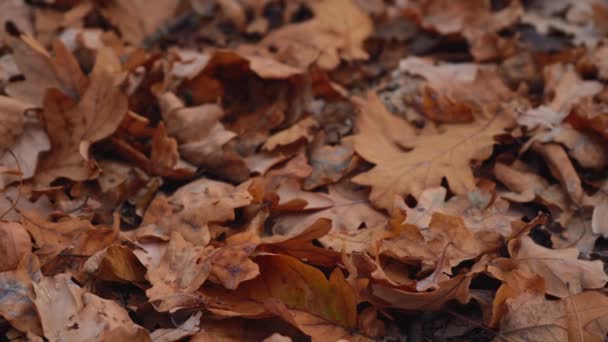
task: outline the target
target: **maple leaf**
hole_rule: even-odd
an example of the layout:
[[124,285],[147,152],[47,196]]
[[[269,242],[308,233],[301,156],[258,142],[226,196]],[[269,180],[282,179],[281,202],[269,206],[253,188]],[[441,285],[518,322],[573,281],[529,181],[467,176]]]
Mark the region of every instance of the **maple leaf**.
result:
[[[498,115],[490,119],[467,125],[446,125],[444,134],[422,134],[411,138],[408,143],[414,148],[410,151],[405,151],[388,138],[366,125],[366,117],[371,116],[369,105],[360,105],[362,109],[358,125],[359,133],[354,136],[355,151],[362,157],[376,166],[369,171],[353,178],[354,183],[371,186],[372,190],[370,198],[375,205],[382,208],[390,208],[395,195],[404,196],[410,194],[417,198],[425,188],[440,185],[442,178],[446,177],[450,188],[454,193],[464,195],[476,188],[474,175],[469,164],[473,161],[483,161],[491,155],[495,136],[501,134],[511,125],[512,121],[508,116]],[[373,95],[371,100],[378,104],[373,106],[378,113],[386,113],[382,116],[394,120]],[[365,100],[358,99],[356,103],[365,104]]]
[[56,90],[51,89],[47,92],[44,102],[44,119],[47,131],[49,135],[52,147],[51,152],[44,156],[40,162],[36,176],[37,184],[47,185],[58,177],[63,177],[79,181],[90,179],[96,175],[95,167],[90,165],[89,148],[92,144],[111,135],[118,127],[123,116],[127,113],[128,107],[127,98],[116,85],[116,74],[121,68],[119,60],[110,49],[102,49],[98,51],[96,63],[90,78],[90,83],[79,102],[75,103],[71,98]]

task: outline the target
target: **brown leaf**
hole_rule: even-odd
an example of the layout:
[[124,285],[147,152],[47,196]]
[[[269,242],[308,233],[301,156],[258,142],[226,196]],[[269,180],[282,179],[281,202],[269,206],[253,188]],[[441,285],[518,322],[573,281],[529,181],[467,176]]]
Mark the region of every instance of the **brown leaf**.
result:
[[24,256],[32,252],[32,244],[29,235],[22,225],[16,222],[6,222],[0,221],[0,258],[3,262],[0,266],[0,272],[10,271],[15,270]]
[[332,0],[310,3],[316,16],[311,20],[301,23],[292,24],[270,33],[253,49],[255,52],[273,50],[267,48],[273,45],[276,52],[271,54],[280,61],[288,65],[304,69],[316,62],[318,66],[324,69],[333,69],[339,64],[341,59],[349,61],[361,59],[367,59],[368,55],[362,47],[364,40],[371,35],[373,28],[372,20],[351,0]]
[[[96,176],[95,167],[91,165],[91,160],[89,154],[89,147],[94,143],[112,134],[118,127],[128,108],[127,98],[115,84],[116,74],[121,68],[119,60],[109,48],[99,50],[95,67],[92,73],[89,85],[80,101],[76,103],[70,98],[56,90],[51,90],[46,94],[44,102],[44,116],[47,132],[50,136],[52,151],[41,160],[36,178],[39,185],[47,185],[59,176],[79,181],[89,179]],[[71,133],[66,136],[66,131]]]
[[580,203],[584,194],[581,183],[581,181],[572,163],[569,159],[566,153],[562,147],[556,144],[543,144],[535,143],[533,146],[533,150],[539,153],[545,160],[553,176],[557,178],[565,191],[567,192],[574,203]]
[[23,332],[28,332],[37,335],[42,335],[42,328],[33,301],[34,293],[32,283],[40,275],[33,274],[27,269],[26,261],[20,267],[13,271],[0,272],[0,291],[3,295],[0,300],[0,315],[5,319],[16,329]]
[[117,26],[121,33],[124,40],[133,45],[137,46],[144,42],[144,38],[148,38],[165,24],[167,20],[171,18],[179,4],[179,0],[164,0],[156,1],[152,4],[142,0],[117,0],[109,3],[106,7],[102,9],[102,14],[113,24]]
[[272,311],[281,315],[290,314],[291,316],[283,317],[316,340],[327,334],[334,337],[349,336],[348,329],[356,327],[357,317],[355,295],[352,289],[345,281],[341,270],[335,269],[328,280],[322,272],[291,257],[278,255],[257,256],[256,261],[260,267],[260,277],[240,285],[238,291],[257,302],[271,304],[275,307]]
[[167,126],[167,131],[170,136],[174,136],[177,140],[179,144],[179,151],[184,159],[198,166],[215,167],[219,167],[223,164],[224,153],[222,149],[225,144],[236,136],[236,134],[225,129],[223,124],[219,121],[224,115],[223,110],[220,106],[213,104],[207,104],[195,107],[185,107],[184,103],[172,93],[166,93],[159,96],[159,101],[164,121]]
[[209,276],[210,281],[221,284],[227,289],[234,290],[243,282],[254,278],[259,275],[259,266],[251,260],[250,256],[256,246],[255,244],[239,244],[237,245],[230,245],[214,250],[211,254],[211,270]]
[[113,243],[117,237],[117,230],[109,227],[94,227],[91,222],[85,219],[69,218],[55,222],[48,221],[32,212],[21,213],[23,218],[22,223],[25,228],[32,237],[37,248],[35,253],[41,260],[43,264],[47,262],[63,251],[68,249],[73,254],[84,256],[89,256]]
[[288,145],[296,142],[301,139],[306,139],[309,143],[312,139],[311,130],[318,127],[318,122],[314,118],[310,117],[297,122],[288,128],[273,135],[269,137],[264,145],[264,148],[269,151],[273,151],[276,147]]
[[439,283],[436,290],[429,292],[410,292],[388,287],[378,284],[372,284],[371,289],[373,296],[385,302],[387,306],[395,307],[404,310],[427,310],[436,311],[441,309],[445,303],[452,300],[456,300],[461,303],[468,303],[471,297],[469,290],[471,279],[471,275],[460,275],[450,279]]
[[131,250],[125,246],[114,245],[98,252],[89,258],[83,267],[87,272],[92,273],[99,278],[106,281],[111,281],[127,283],[142,283],[146,281],[145,275],[146,271],[145,267],[141,264]]
[[[34,117],[25,117],[25,111],[32,106],[10,97],[0,96],[0,133],[3,138],[0,144],[0,166],[6,169],[0,175],[0,188],[4,188],[8,184],[18,181],[19,179],[26,180],[34,176],[40,153],[50,150],[50,145],[48,137],[38,118]],[[11,153],[6,149],[10,149]]]
[[59,41],[53,42],[54,57],[36,40],[29,35],[23,34],[19,37],[11,38],[9,44],[12,48],[17,65],[25,77],[25,81],[10,84],[6,91],[10,96],[37,107],[41,107],[47,90],[53,88],[58,90],[73,100],[78,100],[83,93],[87,83],[87,79],[82,72],[77,61],[64,44]]
[[387,137],[366,125],[370,112],[363,111],[358,122],[360,132],[354,138],[355,151],[365,159],[376,165],[373,169],[353,178],[354,183],[372,186],[370,198],[374,204],[382,208],[390,208],[395,195],[403,196],[410,194],[418,198],[425,188],[440,185],[442,177],[446,177],[451,190],[455,193],[463,195],[476,188],[474,177],[470,167],[470,161],[482,161],[490,156],[494,142],[494,136],[501,134],[511,125],[511,119],[503,115],[496,116],[488,120],[466,125],[446,125],[444,134],[419,135],[410,140],[411,151],[405,152]]
[[203,312],[198,312],[187,319],[184,323],[177,327],[172,329],[158,329],[153,331],[150,335],[152,342],[171,342],[180,340],[186,337],[191,336],[197,333],[200,329],[200,320]]
[[562,298],[579,293],[586,289],[594,289],[603,287],[608,280],[608,276],[604,273],[601,261],[587,261],[578,259],[579,251],[575,248],[555,250],[548,249],[538,245],[529,237],[525,236],[509,242],[509,251],[513,260],[517,262],[520,268],[541,276],[545,279],[546,289],[547,293]]
[[22,133],[24,128],[24,113],[30,106],[12,98],[4,96],[0,96],[0,150],[4,150],[12,147]]
[[157,302],[157,310],[162,312],[172,310],[188,304],[198,297],[193,293],[205,282],[211,271],[209,255],[209,251],[202,246],[195,246],[187,241],[177,232],[173,232],[166,250],[159,263],[148,266],[147,276],[150,282],[153,286],[150,289],[146,290],[146,294],[151,302]]
[[608,323],[606,319],[607,315],[606,306],[608,300],[605,295],[595,292],[585,292],[557,301],[548,301],[544,297],[529,292],[525,292],[517,298],[507,300],[508,312],[501,323],[500,334],[512,341],[548,340],[547,339],[561,341],[602,341],[607,332],[606,327]]
[[53,278],[43,278],[38,284],[34,284],[34,291],[35,295],[34,304],[41,320],[44,337],[51,341],[66,340],[103,340],[109,338],[120,340],[143,341],[151,341],[146,330],[132,322],[127,312],[114,301],[103,299],[92,294],[79,287],[65,274],[60,274]]

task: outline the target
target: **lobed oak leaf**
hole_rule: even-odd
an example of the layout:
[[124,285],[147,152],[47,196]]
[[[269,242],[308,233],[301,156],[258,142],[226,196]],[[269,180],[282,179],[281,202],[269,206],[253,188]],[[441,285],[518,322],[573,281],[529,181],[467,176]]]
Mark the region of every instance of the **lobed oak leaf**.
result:
[[110,22],[118,27],[124,40],[133,45],[140,45],[147,38],[151,37],[166,21],[172,17],[179,4],[179,0],[162,0],[152,3],[142,0],[112,0],[101,12]]
[[525,292],[515,298],[507,300],[507,314],[502,318],[499,335],[512,341],[543,341],[549,339],[559,341],[603,341],[608,328],[606,303],[608,303],[608,298],[601,293],[589,291],[577,294],[558,301],[550,301],[536,293]]
[[179,232],[172,232],[166,250],[164,254],[157,264],[152,264],[148,266],[147,275],[152,287],[145,291],[151,303],[156,303],[156,309],[162,312],[171,310],[175,310],[181,307],[190,305],[193,301],[197,303],[197,296],[195,292],[205,281],[208,277],[211,271],[209,252],[204,246],[195,246],[183,238]]
[[88,293],[73,282],[67,274],[60,274],[52,278],[43,278],[38,284],[34,284],[34,303],[42,324],[43,336],[50,341],[77,340],[102,340],[109,339],[139,341],[150,341],[148,331],[132,322],[127,312],[114,301],[103,299],[93,294]]
[[96,227],[89,221],[85,219],[73,218],[68,218],[54,222],[49,221],[39,216],[34,212],[22,212],[22,224],[32,238],[37,249],[35,253],[41,260],[43,265],[65,250],[69,249],[71,253],[83,256],[90,256],[110,245],[116,240],[118,233],[116,229],[108,227]]
[[0,188],[3,188],[9,184],[21,180],[26,180],[34,176],[37,166],[40,153],[50,150],[50,145],[48,137],[38,118],[25,116],[25,111],[33,106],[18,100],[0,95],[0,134],[3,138],[0,141],[0,165],[4,170],[0,175]]
[[25,77],[25,81],[8,84],[7,93],[12,97],[37,107],[42,107],[47,89],[56,89],[75,100],[79,99],[87,85],[87,79],[80,68],[77,60],[62,42],[56,40],[53,44],[54,57],[46,50],[42,44],[29,35],[21,34],[20,36],[11,38],[9,44],[12,48],[16,64]]
[[349,61],[369,58],[368,54],[362,47],[363,42],[370,36],[373,30],[373,24],[368,15],[351,0],[330,0],[314,2],[310,4],[315,14],[313,19],[305,22],[292,24],[274,31],[267,35],[257,46],[241,48],[244,55],[254,55],[262,51],[274,51],[268,54],[283,63],[299,69],[305,69],[314,63],[323,69],[331,70],[338,66],[342,59]]
[[325,333],[331,333],[330,336],[348,338],[350,329],[356,327],[357,317],[355,293],[345,280],[341,270],[335,269],[328,280],[318,269],[303,263],[292,257],[280,255],[263,255],[254,259],[260,267],[260,276],[253,280],[243,283],[237,291],[243,296],[263,304],[272,312],[278,314],[310,336],[315,340],[322,340]]
[[403,196],[408,195],[419,197],[425,188],[439,186],[443,177],[446,177],[451,190],[456,194],[464,195],[476,188],[474,175],[469,164],[473,161],[483,161],[491,155],[495,136],[504,133],[506,128],[511,127],[512,121],[508,116],[500,114],[490,119],[466,125],[445,125],[444,133],[423,135],[419,135],[409,141],[413,150],[405,151],[387,137],[365,126],[372,114],[367,111],[368,107],[363,107],[358,120],[360,132],[354,136],[355,151],[362,157],[376,166],[369,171],[353,178],[354,183],[371,186],[370,199],[376,206],[387,209],[391,207],[395,195]]
[[222,147],[233,138],[237,135],[226,129],[220,121],[224,114],[223,110],[220,106],[213,104],[207,104],[195,107],[185,107],[184,103],[172,93],[166,93],[159,96],[159,103],[168,134],[176,138],[179,150],[184,159],[196,165],[212,168],[222,167],[226,157]]
[[509,251],[513,260],[518,263],[518,266],[522,269],[544,277],[547,293],[561,298],[565,298],[571,295],[579,293],[586,289],[595,289],[603,287],[608,281],[608,276],[603,270],[602,262],[598,260],[594,261],[578,260],[579,252],[576,248],[553,250],[537,245],[529,236],[522,236],[521,238],[509,241]]
[[57,178],[63,177],[78,181],[86,180],[96,176],[96,168],[89,157],[89,147],[94,143],[111,135],[118,127],[128,108],[127,96],[116,86],[116,74],[121,68],[119,59],[108,47],[98,51],[96,63],[90,78],[90,83],[79,102],[75,103],[72,99],[54,89],[49,90],[45,96],[44,121],[51,141],[52,151],[42,158],[36,176],[37,183],[41,185],[47,185]]

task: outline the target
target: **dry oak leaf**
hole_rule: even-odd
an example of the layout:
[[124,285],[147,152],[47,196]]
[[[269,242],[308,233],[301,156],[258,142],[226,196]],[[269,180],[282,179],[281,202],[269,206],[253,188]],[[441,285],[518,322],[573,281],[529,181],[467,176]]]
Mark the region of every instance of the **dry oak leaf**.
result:
[[8,222],[0,221],[0,259],[2,262],[0,265],[0,272],[15,270],[24,256],[32,252],[32,244],[27,231],[19,222]]
[[485,61],[502,56],[501,46],[503,46],[500,37],[495,33],[516,23],[519,18],[523,13],[523,9],[519,1],[510,2],[508,6],[498,11],[494,11],[490,3],[484,0],[471,0],[463,2],[455,2],[447,0],[422,1],[420,6],[412,8],[419,17],[423,28],[434,30],[443,35],[461,34],[468,40],[471,53],[477,61]]
[[42,329],[38,315],[34,307],[33,302],[34,293],[32,283],[32,275],[23,264],[20,267],[13,271],[0,272],[0,292],[2,295],[0,298],[0,316],[7,320],[14,328],[24,333],[29,332],[38,335],[42,335]]
[[243,282],[254,278],[259,275],[259,266],[251,260],[250,256],[257,246],[256,244],[246,243],[239,244],[229,245],[214,250],[210,253],[211,263],[211,270],[209,276],[210,281],[220,284],[227,289],[234,290]]
[[602,262],[598,260],[594,261],[578,260],[579,250],[575,248],[571,248],[555,250],[550,249],[537,245],[529,236],[523,236],[518,239],[511,240],[508,245],[510,254],[512,258],[518,265],[522,269],[534,274],[538,274],[544,278],[547,293],[560,298],[564,298],[581,292],[586,289],[595,289],[603,287],[608,281],[608,275],[604,272]]
[[340,145],[330,145],[314,146],[310,154],[309,162],[312,168],[312,174],[305,179],[302,189],[311,190],[317,187],[330,184],[337,182],[344,176],[354,168],[356,164],[353,159],[354,152],[353,147],[349,144],[344,142]]
[[179,0],[160,0],[152,2],[141,0],[113,0],[108,2],[107,6],[101,9],[101,13],[114,25],[118,28],[121,33],[122,38],[127,42],[138,47],[147,38],[151,37],[166,21],[172,17],[180,2]]
[[148,266],[147,276],[152,286],[146,292],[150,302],[155,303],[155,309],[161,312],[175,310],[183,306],[187,306],[193,302],[198,303],[198,298],[195,293],[198,289],[207,279],[211,271],[209,252],[204,246],[195,246],[183,238],[180,233],[175,231],[171,233],[170,240],[164,254],[157,264],[152,264]]
[[424,269],[430,267],[435,267],[442,258],[447,258],[448,262],[447,272],[462,261],[475,258],[486,252],[500,247],[503,238],[498,233],[491,231],[482,231],[475,233],[466,227],[462,218],[457,216],[451,216],[439,213],[434,213],[428,228],[428,232],[422,233],[416,225],[404,224],[397,228],[393,226],[393,232],[382,241],[381,254],[392,257],[405,262],[420,261]]
[[429,292],[410,292],[390,287],[380,284],[372,284],[371,289],[373,297],[382,301],[384,306],[413,311],[424,310],[436,311],[441,309],[445,303],[452,300],[456,300],[461,303],[468,303],[471,298],[469,287],[472,279],[472,275],[459,275],[451,279],[442,281],[437,284],[437,289]]
[[127,97],[116,84],[117,74],[122,68],[118,58],[109,47],[98,50],[96,63],[91,75],[89,85],[79,102],[75,103],[73,99],[54,89],[49,90],[44,99],[44,120],[51,142],[52,150],[40,160],[36,181],[40,185],[46,186],[59,177],[63,177],[78,181],[86,180],[96,176],[96,167],[91,165],[92,161],[89,155],[89,147],[94,143],[111,135],[118,127],[122,119],[128,110],[128,101]]
[[331,70],[338,66],[342,59],[349,61],[369,58],[363,47],[363,42],[373,33],[373,24],[368,15],[351,0],[328,0],[311,2],[310,5],[315,15],[313,19],[305,22],[288,25],[269,34],[257,45],[241,48],[243,55],[255,55],[265,50],[274,52],[267,54],[288,65],[300,69],[306,69],[315,62],[322,69]]
[[249,205],[253,198],[247,188],[247,183],[235,188],[232,184],[202,178],[179,188],[169,199],[158,198],[157,206],[150,207],[146,212],[142,225],[152,224],[156,225],[155,231],[168,237],[171,231],[179,231],[186,240],[197,245],[206,245],[210,239],[208,228],[209,223],[221,223],[235,219],[235,209]]
[[95,227],[89,220],[76,218],[68,218],[54,222],[49,221],[39,216],[34,212],[22,212],[22,223],[24,227],[32,237],[34,243],[37,248],[35,254],[40,258],[42,263],[44,264],[63,251],[69,249],[72,254],[83,256],[90,256],[110,245],[117,239],[118,235],[117,227],[113,228],[109,227]]
[[301,139],[304,139],[309,142],[312,140],[311,130],[318,127],[318,123],[313,117],[308,117],[294,124],[288,128],[274,134],[267,139],[263,147],[270,152],[279,146],[285,146],[296,142]]
[[134,254],[132,250],[124,246],[118,245],[113,245],[98,252],[90,257],[86,262],[83,267],[86,272],[94,274],[98,278],[105,281],[128,283],[143,283],[147,280],[145,279],[146,269],[140,262]]
[[552,99],[545,104],[522,113],[517,120],[520,125],[526,126],[532,129],[539,127],[546,130],[557,127],[566,118],[573,107],[584,99],[592,97],[602,90],[602,83],[595,81],[586,81],[582,79],[575,70],[573,65],[554,64],[548,66],[544,69],[545,89],[545,97],[553,96]]
[[186,107],[182,100],[172,93],[163,93],[158,99],[164,121],[166,125],[168,134],[176,138],[179,144],[179,152],[185,160],[199,166],[216,167],[224,154],[222,149],[225,144],[237,135],[233,132],[226,130],[220,120],[224,114],[223,110],[219,105],[213,104],[209,104],[193,107]]
[[608,297],[598,292],[587,291],[556,301],[550,301],[538,293],[526,292],[515,298],[506,300],[507,312],[501,322],[499,335],[510,341],[566,341],[587,342],[591,341],[602,342],[608,332]]
[[52,278],[43,278],[38,284],[34,284],[34,303],[42,324],[43,336],[50,341],[76,341],[109,340],[150,341],[148,333],[145,329],[133,323],[127,312],[115,302],[111,300],[106,300],[87,292],[74,283],[67,274],[60,274]]
[[18,100],[0,95],[0,136],[4,137],[0,140],[0,168],[5,172],[0,172],[0,189],[11,183],[31,178],[34,174],[36,170],[40,153],[50,150],[50,143],[44,128],[37,117],[25,115],[25,111],[33,106]]
[[0,96],[0,151],[3,151],[8,148],[11,148],[23,132],[24,126],[24,112],[31,106],[12,98],[4,96]]
[[279,255],[261,255],[254,260],[260,267],[261,275],[257,278],[241,284],[237,291],[241,296],[263,304],[272,312],[282,317],[315,340],[338,340],[343,337],[349,340],[350,330],[356,327],[357,323],[356,297],[354,291],[345,280],[341,270],[335,268],[328,280],[321,271],[289,256]]
[[52,88],[57,89],[74,100],[79,99],[87,85],[87,79],[80,68],[77,60],[62,42],[56,40],[53,44],[54,57],[49,53],[41,44],[29,35],[22,34],[18,37],[12,37],[9,42],[12,49],[16,64],[25,77],[25,81],[11,83],[7,86],[6,93],[12,97],[37,107],[42,107],[46,91]]
[[[353,178],[354,183],[371,186],[372,190],[370,196],[371,201],[380,208],[390,209],[395,195],[419,197],[424,189],[440,185],[442,178],[446,176],[450,190],[459,195],[465,195],[476,188],[475,180],[470,163],[474,161],[483,161],[491,155],[495,136],[505,133],[505,129],[510,127],[513,121],[510,117],[500,114],[489,119],[468,124],[460,124],[444,125],[444,133],[432,134],[422,134],[408,139],[408,146],[399,145],[388,136],[379,132],[369,124],[371,117],[378,117],[370,109],[365,100],[357,99],[356,101],[362,108],[357,124],[359,131],[354,137],[355,151],[362,157],[376,166],[369,171]],[[386,111],[379,103],[376,112]],[[404,151],[403,147],[410,147],[412,151]],[[409,132],[403,135],[408,136]]]
[[[472,192],[469,197],[461,196],[454,196],[446,201],[447,191],[444,187],[432,187],[424,190],[419,197],[415,208],[411,208],[405,205],[402,199],[400,199],[401,208],[403,208],[407,214],[405,223],[415,225],[422,229],[428,227],[433,213],[437,212],[443,214],[462,217],[467,228],[475,232],[486,230],[493,230],[504,236],[509,236],[511,233],[511,223],[519,220],[522,215],[516,211],[509,210],[509,202],[499,198],[494,200],[491,204],[482,203],[481,210],[472,200],[474,197]],[[491,194],[487,193],[481,197],[486,195],[491,198]]]
[[158,329],[153,331],[150,335],[152,342],[172,342],[181,340],[186,337],[191,336],[197,333],[200,329],[200,320],[203,312],[198,312],[190,317],[183,323],[176,328],[168,329]]

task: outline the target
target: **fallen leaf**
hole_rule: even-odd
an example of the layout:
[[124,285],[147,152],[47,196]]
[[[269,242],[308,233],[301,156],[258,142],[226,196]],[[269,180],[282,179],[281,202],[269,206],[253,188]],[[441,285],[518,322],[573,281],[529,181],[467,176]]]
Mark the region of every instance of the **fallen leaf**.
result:
[[16,64],[25,77],[25,81],[12,83],[7,87],[7,93],[12,97],[37,107],[41,107],[44,103],[45,94],[48,89],[56,89],[76,101],[82,95],[87,84],[87,80],[80,68],[78,62],[64,44],[59,41],[53,42],[54,57],[34,38],[26,34],[21,34],[20,36],[11,38],[9,44],[13,50]]
[[602,341],[606,332],[606,319],[607,313],[605,307],[602,303],[606,303],[606,296],[596,292],[585,292],[557,301],[550,301],[541,296],[526,291],[517,298],[507,300],[508,313],[501,322],[500,335],[513,341],[523,341],[551,339],[561,341]]
[[[47,91],[44,102],[45,111],[44,116],[47,132],[50,138],[52,149],[40,162],[36,177],[38,184],[47,185],[58,177],[63,177],[80,181],[97,176],[89,154],[89,147],[94,143],[112,134],[118,127],[128,108],[127,98],[116,85],[116,72],[120,70],[120,63],[118,59],[110,49],[102,49],[98,51],[96,64],[91,76],[90,83],[79,102],[75,103],[72,99],[56,90]],[[68,135],[63,133],[67,131],[72,133]]]
[[209,257],[209,251],[203,246],[195,246],[187,241],[177,232],[172,232],[167,248],[159,263],[148,266],[147,276],[150,282],[153,286],[145,292],[151,302],[158,303],[156,306],[157,310],[162,312],[177,309],[198,299],[194,292],[205,282],[211,271],[211,267]]
[[126,283],[142,283],[146,281],[145,275],[146,270],[129,248],[117,245],[113,245],[98,252],[89,258],[83,267],[85,271],[95,274],[96,277],[106,281],[112,281]]
[[158,1],[153,4],[138,0],[134,1],[126,0],[117,0],[110,2],[108,6],[102,9],[102,13],[110,22],[118,27],[124,40],[134,45],[138,45],[144,42],[144,38],[149,38],[169,20],[179,5],[179,1],[175,0],[164,0]]
[[265,150],[273,151],[276,147],[288,145],[296,142],[301,139],[304,139],[310,142],[312,138],[310,131],[318,126],[317,121],[310,117],[298,122],[288,128],[273,135],[269,137],[264,145]]
[[575,248],[555,250],[548,249],[538,245],[529,237],[524,236],[518,239],[510,241],[509,246],[509,251],[513,260],[517,262],[519,267],[534,274],[538,274],[545,279],[546,289],[547,293],[560,298],[563,298],[580,293],[586,289],[595,289],[603,287],[608,280],[608,276],[604,273],[601,261],[587,261],[578,259],[579,251]]
[[200,320],[202,316],[202,312],[198,312],[187,319],[184,323],[177,327],[172,329],[158,329],[152,332],[150,335],[152,342],[170,342],[177,341],[182,339],[196,334],[200,329]]
[[4,261],[0,267],[0,272],[11,271],[16,269],[23,257],[32,252],[32,244],[29,235],[22,225],[16,222],[0,222],[0,259]]
[[412,151],[405,151],[387,138],[364,124],[369,112],[363,111],[360,115],[359,132],[354,139],[355,151],[365,159],[376,165],[372,170],[352,178],[355,183],[372,187],[370,198],[374,204],[382,208],[390,208],[395,195],[403,196],[410,194],[417,198],[425,188],[440,185],[441,179],[446,176],[451,190],[455,193],[463,195],[477,187],[470,166],[471,161],[483,161],[490,155],[495,136],[503,133],[511,124],[511,118],[501,115],[469,125],[446,125],[444,134],[418,135],[410,141]]
[[34,284],[34,304],[40,318],[44,337],[51,341],[80,339],[91,340],[111,338],[120,340],[149,341],[150,337],[145,329],[132,322],[127,312],[116,303],[110,300],[106,300],[87,292],[74,283],[66,274],[60,274],[53,278],[43,278],[38,284]]

